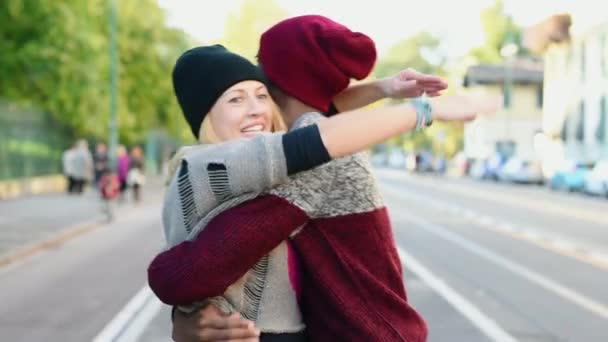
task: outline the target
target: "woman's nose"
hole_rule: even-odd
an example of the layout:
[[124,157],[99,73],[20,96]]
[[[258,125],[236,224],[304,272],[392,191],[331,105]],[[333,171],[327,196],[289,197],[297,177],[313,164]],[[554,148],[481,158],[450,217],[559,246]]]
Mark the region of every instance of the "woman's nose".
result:
[[264,110],[264,106],[259,99],[255,98],[251,100],[248,114],[251,116],[258,116],[262,114]]

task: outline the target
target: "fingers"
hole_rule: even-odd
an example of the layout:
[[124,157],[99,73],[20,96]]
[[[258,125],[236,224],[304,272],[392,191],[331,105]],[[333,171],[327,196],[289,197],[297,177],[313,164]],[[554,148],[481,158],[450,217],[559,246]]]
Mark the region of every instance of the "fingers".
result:
[[438,91],[447,89],[448,87],[448,83],[442,80],[432,80],[428,81],[422,80],[417,80],[419,85],[426,88],[431,89]]
[[258,341],[260,333],[258,330],[252,329],[239,328],[237,329],[209,329],[201,330],[198,337],[202,341]]
[[413,69],[407,69],[400,74],[400,79],[405,80],[416,80],[420,83],[418,84],[430,86],[436,85],[444,89],[448,87],[447,81],[442,78],[438,76],[427,74],[421,73]]
[[429,97],[436,97],[441,95],[443,94],[439,91],[433,91],[429,92],[426,92],[426,95]]
[[199,336],[202,341],[215,341],[219,340],[226,341],[258,341],[258,337],[260,336],[260,331],[256,329],[253,322],[241,318],[239,314],[234,314],[227,317],[202,321],[200,325]]
[[241,318],[237,315],[232,315],[228,317],[222,317],[205,319],[200,321],[199,326],[201,328],[226,329],[239,328],[253,328],[254,326],[253,322]]

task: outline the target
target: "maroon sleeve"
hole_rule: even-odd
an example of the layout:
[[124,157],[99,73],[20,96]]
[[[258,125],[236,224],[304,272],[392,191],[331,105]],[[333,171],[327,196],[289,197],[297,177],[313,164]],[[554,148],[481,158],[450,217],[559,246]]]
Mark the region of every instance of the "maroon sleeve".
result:
[[156,256],[148,268],[148,280],[150,287],[160,300],[169,305],[188,305],[195,301],[223,294],[229,286],[238,280],[264,256],[289,237],[292,232],[306,223],[309,219],[305,212],[283,198],[272,195],[264,195],[248,201],[225,211],[213,218],[195,240],[184,242]]

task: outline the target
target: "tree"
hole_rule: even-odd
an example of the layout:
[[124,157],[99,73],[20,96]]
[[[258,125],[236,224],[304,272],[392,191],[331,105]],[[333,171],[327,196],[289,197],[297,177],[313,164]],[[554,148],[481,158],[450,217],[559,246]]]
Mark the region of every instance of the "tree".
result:
[[225,35],[219,42],[231,50],[253,61],[254,61],[258,51],[260,37],[263,32],[271,26],[281,20],[287,18],[287,13],[277,4],[275,0],[245,0],[237,13],[232,13],[229,15],[225,25]]
[[[0,50],[12,52],[0,55],[0,96],[12,101],[27,103],[41,109],[72,130],[75,136],[86,136],[106,139],[108,132],[109,110],[109,48],[108,0],[69,0],[59,1],[5,0],[0,3]],[[121,141],[128,144],[142,141],[145,134],[151,128],[164,127],[177,136],[181,131],[179,109],[174,98],[170,74],[175,59],[189,46],[189,39],[183,32],[167,27],[164,14],[155,0],[134,0],[130,1],[118,1],[120,74],[119,91],[119,120]]]
[[504,6],[501,0],[496,0],[493,5],[481,11],[481,21],[485,37],[485,41],[483,45],[472,50],[470,54],[476,58],[479,62],[486,63],[498,63],[502,62],[503,58],[500,53],[501,48],[508,43],[515,43],[519,48],[519,55],[528,53],[523,47],[522,40],[522,29],[514,23],[511,17],[504,12]]
[[378,78],[386,77],[395,74],[399,71],[409,67],[425,73],[438,73],[442,72],[442,64],[432,64],[425,55],[439,55],[441,60],[443,59],[440,55],[439,49],[440,41],[438,38],[426,32],[420,32],[396,44],[390,48],[385,57],[381,58],[378,62],[374,74]]
[[[440,50],[441,40],[427,32],[420,32],[404,40],[390,48],[386,56],[380,59],[373,74],[378,78],[389,77],[406,68],[413,68],[421,72],[441,75],[445,75],[444,64],[446,59]],[[387,144],[408,150],[418,151],[423,150],[433,150],[435,153],[453,155],[462,144],[462,125],[446,125],[436,122],[432,127],[419,131],[407,133],[390,139]],[[439,132],[443,139],[435,139]]]

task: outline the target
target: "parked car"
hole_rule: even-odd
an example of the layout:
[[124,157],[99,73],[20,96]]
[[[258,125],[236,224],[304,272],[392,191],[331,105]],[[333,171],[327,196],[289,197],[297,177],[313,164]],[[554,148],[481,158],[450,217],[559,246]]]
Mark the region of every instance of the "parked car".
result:
[[511,157],[505,164],[497,174],[500,181],[529,184],[544,184],[544,179],[540,163],[533,161],[526,160],[516,157]]
[[434,170],[434,163],[433,165],[434,159],[433,154],[427,151],[423,151],[423,152],[418,153],[416,157],[416,171],[421,173],[428,172],[433,172]]
[[472,164],[470,168],[469,175],[471,178],[475,179],[480,180],[488,178],[487,169],[487,161],[484,159],[476,159]]
[[486,178],[494,180],[498,180],[498,174],[507,161],[506,157],[498,153],[496,153],[487,160],[486,167]]
[[464,153],[465,152],[459,152],[448,162],[448,175],[454,177],[462,177],[466,175],[468,167],[467,164],[468,160]]
[[406,164],[406,156],[405,152],[398,150],[392,150],[389,155],[387,159],[387,163],[388,167],[395,169],[398,169],[405,170]]
[[569,160],[564,162],[563,166],[558,169],[548,182],[551,189],[556,190],[570,191],[571,192],[583,190],[587,173],[591,171],[590,165],[580,162],[576,162]]
[[584,186],[583,188],[584,192],[595,195],[604,196],[608,197],[608,160],[604,160],[597,162],[593,169],[586,174],[584,178]]
[[388,159],[384,153],[376,153],[371,156],[371,162],[374,167],[386,167],[386,166],[388,163],[387,159]]
[[432,167],[434,172],[437,174],[444,175],[447,170],[447,162],[446,158],[442,156],[439,156],[434,159]]

